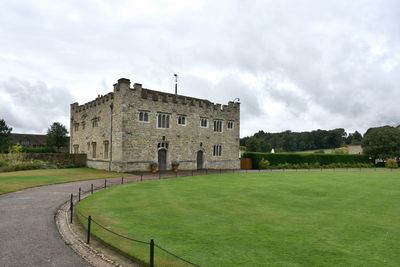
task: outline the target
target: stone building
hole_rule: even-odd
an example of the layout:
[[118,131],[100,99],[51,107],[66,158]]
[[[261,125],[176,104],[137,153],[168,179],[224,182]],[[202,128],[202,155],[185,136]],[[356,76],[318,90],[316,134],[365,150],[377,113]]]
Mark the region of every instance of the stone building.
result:
[[135,83],[131,89],[130,79],[121,78],[114,86],[114,90],[106,95],[98,97],[94,100],[82,105],[75,103],[71,104],[71,131],[70,153],[87,153],[87,166],[95,168],[123,172],[143,170],[149,170],[150,162],[157,162],[159,170],[170,170],[172,161],[180,162],[179,169],[240,169],[239,149],[240,104],[232,101],[227,105],[215,104],[207,100],[151,90],[143,88],[141,84]]

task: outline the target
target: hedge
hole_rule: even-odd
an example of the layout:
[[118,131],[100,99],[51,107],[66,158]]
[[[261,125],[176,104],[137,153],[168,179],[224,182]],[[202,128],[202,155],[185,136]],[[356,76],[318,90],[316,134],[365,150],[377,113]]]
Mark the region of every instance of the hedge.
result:
[[269,161],[271,167],[278,166],[284,164],[288,164],[292,165],[296,164],[301,165],[305,164],[312,165],[316,165],[323,166],[335,164],[345,164],[349,165],[370,164],[371,162],[367,156],[361,155],[321,154],[306,154],[288,153],[276,154],[257,152],[246,152],[243,154],[243,158],[252,158],[252,165],[253,169],[258,169],[260,160],[264,159]]

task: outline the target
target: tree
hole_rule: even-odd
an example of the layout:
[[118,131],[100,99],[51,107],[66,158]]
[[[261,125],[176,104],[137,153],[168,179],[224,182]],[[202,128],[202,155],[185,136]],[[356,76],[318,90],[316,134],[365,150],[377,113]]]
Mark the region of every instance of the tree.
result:
[[400,156],[400,129],[395,127],[387,126],[375,128],[370,128],[365,134],[361,144],[363,148],[363,153],[375,159],[379,158],[384,159],[398,157]]
[[355,133],[350,133],[346,139],[346,144],[351,145],[360,145],[363,138],[361,134],[357,131],[353,132]]
[[4,119],[1,119],[0,122],[0,152],[2,153],[7,152],[10,144],[10,139],[12,128],[8,127]]
[[47,136],[46,140],[47,146],[52,147],[57,147],[58,150],[62,147],[66,147],[68,144],[68,135],[67,137],[68,132],[65,126],[58,122],[54,122],[47,131]]

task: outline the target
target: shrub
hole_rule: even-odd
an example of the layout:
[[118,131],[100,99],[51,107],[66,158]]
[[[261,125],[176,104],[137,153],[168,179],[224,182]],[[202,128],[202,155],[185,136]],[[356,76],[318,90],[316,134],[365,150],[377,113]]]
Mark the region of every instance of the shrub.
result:
[[180,164],[180,162],[176,160],[173,160],[171,163],[172,167],[178,167]]
[[319,154],[314,154],[316,153],[308,154],[285,153],[279,154],[264,153],[254,152],[247,152],[242,156],[245,158],[252,158],[253,169],[257,169],[260,168],[259,164],[262,159],[266,160],[270,163],[270,167],[275,168],[275,167],[282,168],[291,168],[295,166],[297,168],[318,168],[325,167],[334,168],[331,166],[337,166],[337,168],[344,167],[355,167],[362,163],[364,167],[365,166],[371,167],[371,163],[367,156],[361,155],[353,155]]
[[149,163],[149,167],[152,172],[156,171],[157,170],[158,164],[155,162],[153,161]]
[[270,164],[268,160],[266,160],[263,158],[262,158],[259,163],[259,168],[262,169],[266,169],[268,168]]
[[392,169],[394,168],[398,168],[398,164],[396,160],[394,159],[388,159],[385,165],[386,168],[390,168]]
[[10,152],[13,154],[22,153],[23,149],[23,147],[19,144],[14,144],[11,148]]
[[22,152],[27,153],[55,153],[57,152],[55,148],[53,147],[39,147],[33,148],[23,147]]

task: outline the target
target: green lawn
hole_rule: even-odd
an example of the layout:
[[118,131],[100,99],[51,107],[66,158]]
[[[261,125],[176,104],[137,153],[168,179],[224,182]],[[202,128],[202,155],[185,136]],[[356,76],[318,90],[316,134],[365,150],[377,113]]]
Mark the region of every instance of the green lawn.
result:
[[[80,212],[124,235],[147,241],[153,238],[157,244],[202,266],[400,266],[400,172],[383,170],[377,171],[370,170],[361,172],[287,172],[243,173],[204,176],[152,181],[120,186],[98,192],[82,201],[77,208]],[[135,257],[148,261],[148,246],[125,241],[109,234],[92,223],[96,235],[121,250]],[[156,248],[156,266],[181,266],[175,260]]]
[[69,168],[67,169],[52,169],[36,170],[24,171],[10,172],[0,173],[0,195],[3,194],[20,190],[27,188],[38,186],[70,182],[74,181],[87,180],[101,178],[116,177],[121,175],[121,174],[99,170],[92,169],[88,168]]

